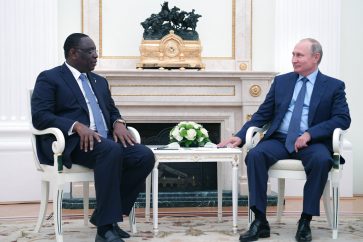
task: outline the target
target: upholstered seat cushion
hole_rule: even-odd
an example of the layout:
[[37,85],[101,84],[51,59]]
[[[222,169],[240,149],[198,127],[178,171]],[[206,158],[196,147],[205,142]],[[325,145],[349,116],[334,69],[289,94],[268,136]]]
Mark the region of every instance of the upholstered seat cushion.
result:
[[291,159],[283,159],[285,160],[280,160],[274,164],[274,165],[270,167],[270,170],[281,170],[298,171],[304,171],[304,168],[302,164],[301,160]]
[[[92,172],[92,169],[90,169],[86,167],[80,165],[72,164],[72,168],[70,169],[69,169],[64,166],[63,169],[63,173],[76,173],[83,172],[81,173],[88,172]],[[53,172],[53,166],[52,166],[41,164],[41,168],[46,172]]]

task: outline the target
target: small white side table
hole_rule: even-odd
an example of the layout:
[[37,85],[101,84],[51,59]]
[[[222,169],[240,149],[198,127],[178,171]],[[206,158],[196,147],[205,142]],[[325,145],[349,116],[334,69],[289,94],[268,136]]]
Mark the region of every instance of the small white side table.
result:
[[[182,148],[175,150],[159,150],[154,146],[149,146],[155,154],[155,165],[152,172],[153,210],[153,226],[154,234],[158,234],[158,167],[161,162],[167,162],[171,163],[180,162],[217,162],[218,166],[222,162],[227,162],[231,163],[232,175],[232,210],[233,220],[232,229],[234,233],[237,233],[238,198],[238,188],[237,184],[238,176],[238,166],[241,159],[242,151],[237,148]],[[221,221],[222,219],[222,178],[218,168],[218,220]],[[150,218],[150,174],[146,181],[146,201],[145,216],[147,220]]]

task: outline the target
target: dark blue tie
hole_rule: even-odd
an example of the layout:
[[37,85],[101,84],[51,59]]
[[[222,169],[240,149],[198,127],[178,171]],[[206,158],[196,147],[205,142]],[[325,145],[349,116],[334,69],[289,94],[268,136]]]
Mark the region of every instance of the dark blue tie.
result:
[[295,151],[294,145],[296,140],[299,136],[301,131],[300,128],[302,113],[304,102],[306,91],[306,82],[309,80],[305,77],[300,80],[304,82],[303,83],[296,100],[290,122],[286,139],[285,144],[286,147],[290,154],[291,153]]
[[101,136],[106,138],[107,137],[107,133],[105,125],[102,116],[102,112],[97,101],[95,96],[92,91],[88,82],[87,76],[85,74],[81,74],[80,77],[85,94],[87,99],[88,99],[90,106],[92,110],[93,116],[95,123],[97,131]]

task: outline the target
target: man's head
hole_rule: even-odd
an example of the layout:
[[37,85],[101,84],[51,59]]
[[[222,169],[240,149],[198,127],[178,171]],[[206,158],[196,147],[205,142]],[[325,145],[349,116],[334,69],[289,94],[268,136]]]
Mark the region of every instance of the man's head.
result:
[[95,68],[97,61],[98,56],[95,44],[94,44],[93,40],[86,35],[81,33],[74,33],[69,35],[65,41],[64,46],[64,52],[67,63],[75,68],[82,73],[91,71]]
[[320,44],[317,40],[309,38],[300,41],[295,47],[292,53],[292,61],[293,67],[295,72],[303,76],[307,76],[313,72],[317,69],[322,57],[323,53],[322,48]]

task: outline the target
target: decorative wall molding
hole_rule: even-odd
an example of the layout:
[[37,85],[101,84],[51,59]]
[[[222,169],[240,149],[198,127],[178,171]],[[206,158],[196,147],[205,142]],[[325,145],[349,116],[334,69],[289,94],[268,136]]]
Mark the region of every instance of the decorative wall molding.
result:
[[[208,48],[212,52],[215,46],[220,46],[220,49],[228,48],[223,55],[215,56],[207,52],[209,50],[202,50],[203,61],[206,65],[206,69],[211,70],[251,70],[251,33],[252,29],[251,22],[252,0],[228,0],[228,4],[226,5],[225,0],[220,0],[213,3],[209,9],[213,14],[207,14],[208,8],[203,8],[204,16],[203,20],[212,22],[220,18],[222,22],[217,23],[227,22],[222,18],[232,19],[230,25],[224,29],[218,29],[223,32],[226,28],[229,32],[221,36],[230,36],[228,43],[223,42],[214,34],[210,30],[210,24],[198,24],[198,32],[204,32],[207,36],[209,40],[213,39],[213,44]],[[101,50],[98,66],[98,70],[107,69],[135,69],[136,65],[139,61],[139,54],[131,56],[126,54],[122,55],[119,46],[114,47],[114,52],[111,47],[107,45],[107,53],[103,57],[103,46],[106,42],[111,45],[115,45],[115,40],[110,37],[110,31],[104,28],[111,28],[112,25],[108,24],[104,26],[103,22],[112,23],[114,28],[111,33],[118,38],[128,31],[132,32],[126,40],[129,45],[131,42],[133,47],[141,45],[142,35],[143,30],[137,21],[132,22],[137,26],[132,26],[132,30],[125,28],[121,28],[119,24],[125,24],[127,21],[119,23],[105,19],[108,15],[102,14],[105,9],[109,9],[111,1],[103,4],[103,0],[90,0],[83,3],[83,28],[84,32],[92,37],[96,44]],[[151,10],[155,4],[145,0],[144,5],[147,7],[145,11],[152,11],[145,14],[139,9],[138,13],[148,16],[152,13],[160,11],[159,5],[157,3],[157,9]],[[116,9],[120,9],[119,13],[121,19],[125,17],[124,9],[119,6],[120,2],[116,1],[114,3]],[[205,3],[202,1],[198,2],[190,2],[182,3],[185,5],[189,5],[188,9],[196,5]],[[140,27],[139,36],[133,32]],[[232,8],[227,13],[225,6]],[[169,2],[169,7],[176,5],[172,2]],[[221,9],[216,8],[217,4],[221,4]],[[131,5],[132,9],[140,5]],[[220,11],[216,17],[214,13]],[[141,18],[140,22],[145,20]],[[203,38],[201,41],[203,47]],[[243,68],[240,69],[241,63]]]
[[58,1],[38,0],[18,0],[16,1],[0,1],[0,28],[2,32],[0,39],[1,50],[0,67],[0,191],[0,202],[13,201],[28,201],[39,200],[40,194],[39,178],[34,165],[29,133],[28,122],[29,109],[28,104],[28,89],[33,88],[37,75],[42,71],[53,67],[57,64],[58,52],[57,32],[58,14],[57,9]]
[[322,72],[335,77],[339,78],[340,72],[340,48],[341,30],[340,26],[341,18],[341,0],[299,0],[295,1],[285,0],[276,0],[275,25],[275,70],[284,73],[292,70],[291,61],[291,53],[296,43],[301,39],[310,37],[318,40],[322,45],[324,53],[321,64],[319,67]]

